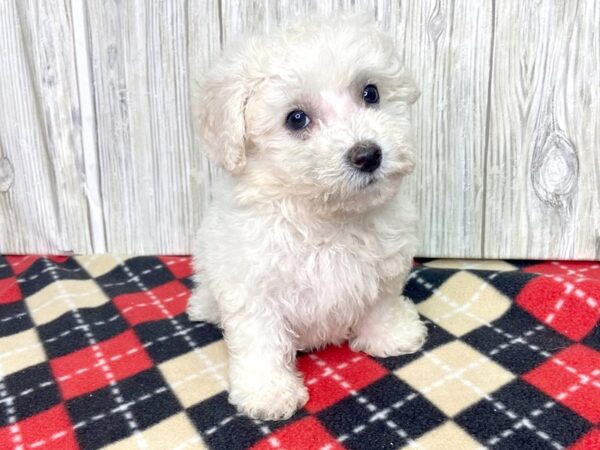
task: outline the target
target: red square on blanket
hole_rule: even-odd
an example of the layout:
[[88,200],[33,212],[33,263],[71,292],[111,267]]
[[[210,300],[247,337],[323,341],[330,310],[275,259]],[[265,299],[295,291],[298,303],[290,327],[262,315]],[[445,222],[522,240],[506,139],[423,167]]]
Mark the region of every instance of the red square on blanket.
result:
[[193,271],[190,257],[162,256],[158,258],[162,261],[164,265],[168,267],[171,272],[179,279],[188,277],[192,275]]
[[10,303],[18,301],[22,299],[21,291],[17,282],[16,277],[10,277],[8,278],[0,279],[0,304],[6,303]]
[[570,450],[595,450],[600,449],[600,429],[594,429],[582,438],[576,442],[573,446],[569,447]]
[[37,255],[7,255],[5,258],[15,274],[19,275],[26,270],[38,260],[41,257]]
[[276,448],[289,449],[296,449],[315,450],[327,448],[329,450],[341,450],[344,448],[339,444],[335,440],[319,422],[312,417],[306,417],[276,431],[253,446],[251,450],[271,450]]
[[118,296],[114,299],[114,303],[121,313],[131,325],[135,325],[144,322],[155,320],[161,320],[171,318],[180,314],[185,310],[190,293],[189,289],[180,282],[175,280],[151,290],[126,294]]
[[302,356],[298,360],[298,367],[304,374],[310,397],[305,407],[309,412],[314,413],[322,410],[348,396],[352,393],[372,383],[387,374],[387,370],[365,354],[352,352],[348,346],[344,345],[340,347],[328,347],[321,351]]
[[146,352],[132,330],[129,330],[113,338],[50,361],[54,376],[58,383],[65,399],[70,399],[106,386],[113,382],[117,382],[151,367],[152,363]]
[[573,340],[580,340],[588,334],[600,319],[600,283],[590,280],[583,280],[578,282],[570,281],[561,277],[540,277],[532,280],[524,287],[517,297],[517,303],[545,324]]
[[4,449],[15,448],[33,448],[54,449],[58,450],[79,448],[74,437],[74,431],[68,415],[63,405],[59,405],[41,413],[0,429],[0,448]]
[[526,272],[563,276],[576,279],[579,278],[586,278],[600,280],[600,263],[581,261],[571,261],[551,262],[549,261],[527,267],[523,269]]
[[524,375],[524,379],[557,401],[573,410],[593,423],[600,423],[600,352],[594,350],[580,344],[576,344],[558,353],[543,364]]

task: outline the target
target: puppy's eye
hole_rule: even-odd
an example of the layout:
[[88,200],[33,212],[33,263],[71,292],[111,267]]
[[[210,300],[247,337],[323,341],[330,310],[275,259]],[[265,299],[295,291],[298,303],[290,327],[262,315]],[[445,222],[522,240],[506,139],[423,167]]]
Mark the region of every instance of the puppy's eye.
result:
[[379,94],[378,90],[376,86],[372,84],[368,84],[370,85],[365,86],[362,93],[363,100],[367,103],[371,104],[375,104],[379,102]]
[[299,131],[307,127],[310,123],[310,119],[308,115],[304,111],[300,110],[294,110],[287,115],[286,124],[289,129],[293,131]]

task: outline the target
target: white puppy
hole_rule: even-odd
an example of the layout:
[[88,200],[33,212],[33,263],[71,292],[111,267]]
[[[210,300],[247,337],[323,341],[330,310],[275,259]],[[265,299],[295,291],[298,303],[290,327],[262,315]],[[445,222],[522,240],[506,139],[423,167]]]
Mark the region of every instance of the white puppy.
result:
[[197,287],[187,308],[190,319],[214,322],[223,328],[229,355],[230,401],[251,417],[266,419],[288,418],[307,401],[307,391],[295,364],[296,352],[349,341],[352,349],[383,357],[418,351],[427,333],[412,302],[400,296],[415,253],[415,214],[410,200],[397,192],[402,178],[413,170],[415,159],[409,109],[420,93],[403,68],[391,39],[380,32],[369,18],[343,17],[334,21],[314,18],[268,36],[252,38],[225,55],[202,82],[194,100],[198,130],[210,159],[226,169],[227,175],[215,189],[212,206],[203,222],[194,251]]

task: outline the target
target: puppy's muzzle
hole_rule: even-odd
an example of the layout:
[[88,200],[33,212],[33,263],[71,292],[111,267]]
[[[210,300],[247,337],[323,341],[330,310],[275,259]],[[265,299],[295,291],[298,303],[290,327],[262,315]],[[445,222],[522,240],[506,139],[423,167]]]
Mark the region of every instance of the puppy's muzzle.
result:
[[348,152],[348,159],[353,166],[362,172],[368,173],[372,173],[380,167],[382,159],[382,155],[381,148],[375,143],[368,141],[356,143]]

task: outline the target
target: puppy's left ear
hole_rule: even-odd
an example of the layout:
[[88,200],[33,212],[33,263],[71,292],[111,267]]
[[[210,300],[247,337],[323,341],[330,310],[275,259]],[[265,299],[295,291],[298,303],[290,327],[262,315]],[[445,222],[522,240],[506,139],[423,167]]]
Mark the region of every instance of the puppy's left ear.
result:
[[210,160],[218,164],[229,172],[237,173],[244,168],[246,161],[246,132],[245,107],[250,95],[251,81],[244,64],[246,57],[242,49],[236,49],[223,56],[203,79],[196,85],[192,94],[193,108],[193,114],[197,131],[203,143],[203,148]]

